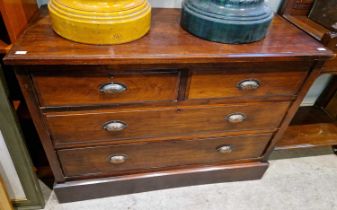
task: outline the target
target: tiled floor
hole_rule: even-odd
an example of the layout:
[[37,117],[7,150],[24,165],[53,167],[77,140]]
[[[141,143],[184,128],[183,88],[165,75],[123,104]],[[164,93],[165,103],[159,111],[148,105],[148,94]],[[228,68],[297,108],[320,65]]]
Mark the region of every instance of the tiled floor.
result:
[[271,165],[262,180],[227,183],[206,185],[171,189],[121,196],[112,197],[64,204],[59,204],[54,194],[48,189],[44,187],[47,203],[45,209],[52,210],[120,210],[128,209],[141,210],[253,210],[337,210],[337,156],[325,150],[319,151],[320,155],[315,151],[316,156],[302,157],[293,158],[296,156],[304,156],[303,151],[298,152],[286,153],[282,152],[273,154],[274,160],[270,161]]

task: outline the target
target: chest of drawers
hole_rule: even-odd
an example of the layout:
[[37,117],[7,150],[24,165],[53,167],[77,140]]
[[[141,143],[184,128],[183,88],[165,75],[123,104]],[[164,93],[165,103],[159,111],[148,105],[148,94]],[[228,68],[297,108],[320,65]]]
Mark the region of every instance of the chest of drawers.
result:
[[142,39],[132,43],[112,46],[101,46],[78,44],[58,37],[51,29],[49,17],[43,14],[22,36],[5,58],[7,64],[13,65],[22,91],[46,152],[56,180],[54,188],[60,202],[66,202],[112,195],[118,195],[173,187],[261,178],[268,166],[268,157],[276,142],[281,137],[310,86],[320,72],[320,68],[333,54],[308,36],[279,17],[275,17],[267,37],[259,42],[242,45],[227,45],[201,40],[182,30],[179,25],[179,9],[155,9],[153,13],[154,22],[150,33]]

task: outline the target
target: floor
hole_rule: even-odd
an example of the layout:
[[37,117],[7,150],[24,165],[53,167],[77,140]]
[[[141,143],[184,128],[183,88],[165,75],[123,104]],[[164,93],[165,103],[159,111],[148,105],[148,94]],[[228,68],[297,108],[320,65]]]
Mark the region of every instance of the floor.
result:
[[283,152],[274,152],[270,166],[262,180],[237,182],[188,187],[142,193],[130,195],[111,197],[99,199],[63,204],[58,203],[54,193],[44,186],[43,187],[47,201],[45,209],[50,210],[123,210],[129,209],[134,210],[226,210],[337,210],[337,156],[333,154],[329,148],[323,148],[318,150],[314,150]]

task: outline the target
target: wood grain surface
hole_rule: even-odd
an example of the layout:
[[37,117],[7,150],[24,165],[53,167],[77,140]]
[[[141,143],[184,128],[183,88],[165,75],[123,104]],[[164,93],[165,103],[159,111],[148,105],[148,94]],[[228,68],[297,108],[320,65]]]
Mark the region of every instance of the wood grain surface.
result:
[[[109,143],[115,140],[133,139],[135,141],[139,141],[144,138],[155,137],[165,137],[187,135],[193,135],[197,133],[207,133],[252,130],[273,130],[278,127],[289,105],[289,102],[278,102],[277,104],[272,103],[241,104],[228,106],[220,105],[206,106],[174,107],[163,107],[159,109],[154,108],[144,109],[123,109],[101,111],[83,112],[76,112],[50,113],[46,114],[46,118],[50,132],[52,138],[56,147],[71,146],[84,143],[94,145],[99,142]],[[123,121],[128,127],[121,131],[108,132],[103,127],[106,123],[112,121]],[[228,122],[227,117],[234,113],[243,113],[247,118],[241,123],[232,123]]]
[[[54,106],[95,105],[130,103],[157,101],[173,101],[177,100],[179,80],[179,73],[174,71],[140,72],[134,73],[130,72],[121,74],[113,71],[100,73],[94,69],[90,71],[71,72],[61,71],[53,71],[33,73],[32,76],[33,82],[39,96],[39,101],[41,106]],[[109,93],[100,93],[100,87],[108,83],[117,83],[125,86],[126,90],[120,93],[109,94]]]
[[[182,29],[179,23],[180,9],[153,9],[153,24],[150,32],[143,38],[131,43],[119,45],[88,45],[71,42],[60,37],[52,31],[48,15],[43,15],[27,30],[5,58],[7,64],[15,65],[16,73],[21,87],[56,178],[56,192],[61,202],[110,195],[114,195],[180,186],[236,180],[260,178],[266,169],[268,157],[276,143],[282,136],[312,83],[321,73],[320,69],[326,60],[334,57],[333,53],[308,35],[277,15],[265,39],[255,43],[239,45],[228,45],[206,41],[193,36]],[[129,85],[133,95],[123,95],[106,101],[97,92],[101,82],[118,80]],[[132,158],[117,169],[106,162],[111,154],[126,153]],[[246,92],[239,92],[236,84],[242,80],[255,79],[260,81],[260,88]],[[235,146],[231,156],[220,156],[212,151],[223,143],[228,143]],[[103,127],[111,121],[124,123],[128,126],[120,131],[108,131]],[[228,123],[228,117],[232,114],[243,115],[245,119],[239,123]],[[172,72],[160,77],[152,72]],[[96,177],[115,175],[104,180]],[[147,173],[143,170],[154,170]],[[26,51],[18,54],[17,51]]]
[[91,199],[109,196],[137,193],[147,191],[195,185],[234,181],[249,180],[260,179],[268,167],[268,163],[254,162],[249,163],[228,165],[221,165],[197,167],[189,167],[171,170],[162,170],[159,174],[158,172],[140,173],[124,176],[117,176],[113,177],[87,180],[73,181],[54,185],[54,190],[60,203],[77,201],[87,199]]
[[335,118],[326,111],[323,107],[310,106],[308,107],[302,107],[298,110],[291,123],[284,134],[284,136],[280,139],[276,145],[276,149],[287,149],[300,148],[313,147],[335,145],[337,144],[337,123]]
[[[296,95],[307,73],[306,71],[289,71],[277,72],[273,71],[267,72],[256,69],[244,72],[212,71],[196,71],[192,73],[188,96],[189,99],[209,98],[244,97],[265,97],[279,95],[283,96],[287,95],[289,96]],[[247,80],[255,80],[259,85],[258,89],[245,90],[239,88],[239,83]]]
[[[162,168],[176,166],[184,166],[194,164],[214,164],[234,160],[257,158],[261,155],[271,137],[271,134],[263,134],[265,135],[247,136],[227,137],[212,139],[208,139],[184,141],[170,141],[155,143],[143,143],[122,145],[118,145],[103,147],[94,147],[78,149],[59,150],[58,154],[63,167],[64,172],[66,176],[101,175],[108,174],[113,175],[135,171],[144,170],[152,170],[158,168]],[[124,163],[118,164],[109,163],[109,158],[115,155],[124,155],[128,158]],[[221,153],[216,149],[222,146],[230,146],[233,150],[228,153]]]
[[[267,35],[264,40],[249,44],[237,45],[229,45],[207,41],[196,37],[183,30],[180,26],[180,9],[153,9],[152,21],[151,31],[146,36],[139,40],[130,43],[118,45],[88,45],[77,43],[64,39],[59,36],[52,30],[50,20],[48,16],[43,16],[24,33],[5,58],[5,64],[28,65],[57,64],[65,65],[70,64],[96,64],[100,65],[109,64],[154,64],[167,63],[171,64],[176,63],[203,63],[257,61],[262,62],[284,60],[325,59],[334,56],[329,50],[323,51],[318,50],[322,45],[309,36],[278,16],[275,17]],[[27,51],[26,55],[17,55],[15,51]]]
[[6,26],[7,32],[10,38],[11,43],[15,43],[19,36],[27,26],[29,22],[38,10],[37,2],[34,0],[0,0],[0,9],[1,13],[0,14],[2,17]]

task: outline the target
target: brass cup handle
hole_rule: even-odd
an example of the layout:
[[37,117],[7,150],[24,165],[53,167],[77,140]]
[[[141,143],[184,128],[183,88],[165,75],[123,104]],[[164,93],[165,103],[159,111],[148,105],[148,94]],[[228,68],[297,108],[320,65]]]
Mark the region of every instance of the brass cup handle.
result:
[[127,155],[121,154],[117,154],[119,155],[111,155],[109,158],[109,162],[113,164],[121,164],[125,162],[126,162],[127,158],[128,159]]
[[240,123],[246,120],[246,118],[247,118],[245,114],[241,113],[233,113],[231,114],[230,114],[226,116],[226,120],[231,123]]
[[102,84],[99,89],[100,92],[106,94],[112,94],[121,93],[127,90],[127,86],[126,86],[123,84],[119,83],[115,83],[111,82],[111,83]]
[[260,86],[260,82],[258,80],[252,79],[248,79],[246,80],[240,81],[237,86],[238,89],[243,90],[254,90],[259,88]]
[[121,131],[127,128],[127,124],[125,122],[117,120],[112,120],[114,121],[109,121],[105,123],[104,123],[103,127],[106,131],[111,132]]
[[232,152],[232,148],[231,145],[224,145],[217,148],[217,150],[218,152],[223,154],[227,153],[231,153]]

